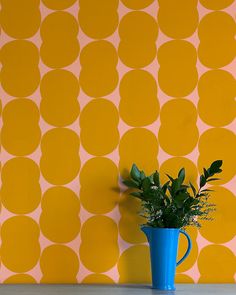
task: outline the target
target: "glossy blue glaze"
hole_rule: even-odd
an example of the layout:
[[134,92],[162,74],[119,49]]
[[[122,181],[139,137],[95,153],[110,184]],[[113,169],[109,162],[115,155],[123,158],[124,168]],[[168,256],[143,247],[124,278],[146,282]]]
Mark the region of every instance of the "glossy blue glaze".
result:
[[[186,232],[180,229],[174,228],[154,228],[145,226],[140,229],[146,234],[150,247],[150,253],[152,273],[152,286],[154,289],[167,290],[175,290],[174,282],[175,276],[176,266],[183,262],[187,256],[188,256],[192,246],[190,237]],[[186,252],[184,256],[176,263],[177,254],[178,250],[178,242],[180,233],[184,234],[187,238],[188,242],[188,247]]]

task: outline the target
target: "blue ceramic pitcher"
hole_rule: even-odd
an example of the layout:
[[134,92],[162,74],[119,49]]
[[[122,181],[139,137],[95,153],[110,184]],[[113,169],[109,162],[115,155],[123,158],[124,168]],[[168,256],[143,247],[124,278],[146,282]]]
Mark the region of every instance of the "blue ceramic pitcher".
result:
[[[144,226],[140,229],[146,234],[150,247],[150,253],[152,273],[152,286],[154,289],[167,290],[175,290],[175,286],[174,283],[176,267],[177,266],[184,261],[189,254],[192,246],[190,237],[186,232],[180,229],[176,228],[156,228]],[[183,234],[187,237],[188,243],[188,247],[186,252],[182,258],[176,263],[178,248],[179,233]]]

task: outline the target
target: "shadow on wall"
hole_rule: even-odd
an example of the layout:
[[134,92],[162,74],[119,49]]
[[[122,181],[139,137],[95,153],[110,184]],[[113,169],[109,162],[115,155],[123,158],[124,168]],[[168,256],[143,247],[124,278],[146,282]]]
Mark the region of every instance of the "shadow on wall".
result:
[[[146,237],[140,229],[139,226],[145,222],[144,218],[140,217],[139,213],[141,210],[140,201],[128,194],[133,190],[131,189],[126,190],[122,183],[122,179],[120,178],[121,189],[117,187],[113,187],[112,190],[118,192],[122,192],[118,201],[118,206],[120,214],[120,218],[118,223],[120,256],[117,265],[118,270],[119,274],[119,283],[125,284],[134,283],[151,284],[150,262],[149,253],[149,249],[146,243]],[[123,169],[121,175],[125,178],[129,173],[128,169]]]

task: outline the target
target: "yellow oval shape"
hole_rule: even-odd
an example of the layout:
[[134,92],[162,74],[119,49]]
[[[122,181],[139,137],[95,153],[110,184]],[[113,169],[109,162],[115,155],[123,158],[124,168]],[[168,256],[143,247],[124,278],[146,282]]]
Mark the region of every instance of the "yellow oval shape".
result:
[[[82,226],[81,232],[81,236],[82,242],[80,248],[80,258],[82,262],[90,271],[98,273],[107,271],[113,267],[117,262],[119,256],[118,237],[118,229],[116,223],[109,217],[100,215],[89,218]],[[96,247],[93,246],[96,245]]]
[[134,244],[142,243],[146,242],[146,238],[142,231],[140,229],[140,225],[145,223],[147,221],[143,217],[139,216],[139,212],[141,211],[140,200],[137,199],[132,196],[129,195],[130,191],[131,190],[127,190],[127,191],[123,193],[119,201],[119,208],[121,216],[120,220],[119,221],[119,232],[123,240],[124,240],[129,243]]
[[76,277],[79,270],[79,262],[77,254],[70,248],[66,246],[62,245],[51,245],[44,249],[41,255],[40,260],[40,266],[42,273],[41,283],[55,283],[59,284],[66,283],[77,283]]
[[40,52],[42,60],[48,67],[55,68],[60,68],[65,67],[69,65],[75,61],[78,56],[80,48],[79,43],[77,38],[78,32],[78,24],[76,20],[73,15],[67,12],[58,11],[48,15],[42,23],[40,32],[43,42],[40,49]]
[[62,10],[67,8],[73,5],[77,0],[59,0],[61,1],[55,0],[42,0],[43,4],[49,8],[55,10]]
[[113,34],[117,28],[119,19],[117,10],[119,2],[118,0],[99,0],[101,1],[93,0],[79,0],[80,7],[78,16],[81,29],[83,30],[86,35],[94,39],[104,39]]
[[50,130],[44,134],[41,143],[42,156],[40,160],[40,168],[44,178],[49,182],[56,185],[62,185],[68,183],[74,179],[77,175],[79,171],[80,167],[79,148],[80,143],[78,135],[73,131],[69,129],[63,128],[56,128]]
[[31,276],[27,274],[15,274],[17,275],[13,275],[4,280],[3,284],[35,284],[37,283],[35,279]]
[[41,82],[40,88],[42,99],[41,98],[40,108],[41,114],[45,121],[50,124],[59,127],[64,127],[73,123],[77,118],[80,112],[80,108],[78,100],[79,90],[79,85],[77,77],[74,76],[73,73],[65,70],[58,69],[49,72],[44,75]]
[[236,34],[236,25],[234,20],[232,16],[225,12],[221,11],[217,11],[208,14],[202,18],[198,28],[198,32],[200,43],[198,49],[198,56],[201,63],[207,67],[215,69],[223,67],[232,62],[235,57],[236,47],[235,32]]
[[[197,283],[209,283],[213,281],[217,281],[218,283],[222,283],[226,282],[230,283],[234,283],[234,278],[236,267],[236,259],[234,253],[230,249],[225,246],[221,245],[208,245],[202,249],[199,255],[198,260],[198,268],[201,275]],[[219,269],[221,270],[219,273]]]
[[38,67],[39,59],[39,55],[38,48],[32,42],[25,40],[15,40],[7,43],[1,48],[1,63],[2,61],[1,80],[2,86],[5,92],[12,96],[19,97],[26,97],[30,95],[35,92],[39,84],[40,80],[40,72]]
[[37,106],[32,100],[28,99],[15,99],[6,104],[3,110],[2,116],[3,124],[1,135],[1,139],[3,147],[11,154],[18,156],[24,156],[33,153],[38,146],[40,142],[41,136],[41,131],[38,124],[39,120],[39,111]]
[[151,269],[150,262],[149,247],[145,245],[136,245],[130,247],[123,252],[120,257],[118,263],[118,271],[120,276],[119,281],[119,283],[125,284],[123,283],[150,283],[151,281],[151,274],[150,267]]
[[181,0],[177,1],[169,0],[159,0],[158,21],[160,28],[165,35],[171,38],[178,39],[184,39],[191,36],[196,30],[198,25],[198,13],[197,6],[198,0]]
[[92,42],[85,46],[81,52],[80,59],[81,66],[80,79],[80,83],[81,87],[86,94],[92,97],[98,97],[105,96],[114,91],[118,83],[119,77],[116,68],[118,60],[118,56],[115,48],[111,42],[103,40]]
[[150,131],[146,129],[142,128],[133,128],[126,132],[122,137],[120,141],[119,150],[120,157],[119,168],[121,174],[123,178],[128,177],[130,169],[134,162],[139,168],[149,174],[158,169],[158,163],[157,159],[158,149],[158,144],[156,136]]
[[12,212],[16,214],[24,214],[29,213],[35,210],[38,206],[40,202],[41,198],[41,190],[39,182],[40,172],[39,168],[35,162],[31,159],[27,158],[16,157],[6,162],[3,167],[1,173],[2,182],[1,195],[1,201],[5,208]]
[[24,0],[19,1],[17,0],[1,0],[1,10],[0,14],[1,22],[2,29],[10,36],[16,39],[26,39],[31,37],[36,34],[40,26],[41,16],[39,8],[40,0],[30,0],[32,1]]
[[17,273],[26,272],[32,269],[36,265],[38,261],[40,256],[39,233],[40,233],[38,225],[33,219],[27,216],[15,216],[8,219],[2,224],[1,231],[1,238],[2,242],[1,249],[1,258],[2,262],[7,268],[13,272]]
[[208,71],[201,76],[198,85],[198,92],[200,98],[198,104],[198,109],[199,115],[204,122],[209,125],[216,127],[221,127],[229,124],[235,119],[236,113],[236,106],[235,102],[236,90],[236,83],[234,78],[232,74],[226,71],[220,70],[211,70],[213,71]]
[[199,135],[198,129],[196,125],[197,115],[197,111],[193,103],[186,99],[173,99],[164,104],[161,110],[161,126],[159,130],[158,137],[160,145],[164,151],[171,155],[176,156],[183,156],[189,154],[194,149],[197,144]]
[[160,67],[158,74],[159,85],[164,92],[168,95],[174,97],[183,97],[189,95],[193,91],[197,84],[198,80],[198,73],[196,67],[197,57],[197,53],[195,47],[191,43],[184,40],[173,40],[165,43],[159,47],[157,56]]
[[[87,161],[83,166],[80,173],[80,182],[81,186],[80,193],[80,199],[83,206],[86,210],[94,214],[104,214],[114,209],[117,204],[119,198],[118,171],[117,167],[110,159],[97,157],[99,158],[93,158]],[[91,182],[93,185],[91,186]]]
[[202,173],[204,167],[209,167],[211,163],[217,159],[223,160],[222,172],[219,176],[220,180],[214,181],[210,184],[221,184],[226,183],[232,179],[235,175],[236,171],[236,159],[235,155],[236,145],[236,139],[235,134],[231,131],[227,129],[221,128],[211,128],[204,132],[200,137],[198,145],[199,152],[198,165],[199,172]]
[[218,186],[214,186],[209,188],[213,190],[209,202],[210,202],[216,205],[216,211],[212,212],[211,216],[213,219],[211,222],[201,221],[202,227],[200,228],[200,232],[203,237],[213,243],[219,243],[223,244],[231,240],[235,237],[236,218],[234,213],[236,209],[236,199],[234,194],[230,191],[223,187]]
[[71,190],[65,187],[52,187],[45,192],[43,196],[41,204],[42,208],[42,212],[40,218],[40,227],[44,236],[50,240],[56,243],[67,243],[75,239],[79,232],[80,228],[80,221],[79,217],[80,203],[78,198],[76,194]]
[[130,71],[124,75],[120,83],[120,96],[121,96],[119,108],[121,118],[129,125],[135,127],[141,127],[153,123],[157,118],[159,114],[159,102],[157,96],[157,87],[156,82],[154,78],[149,72],[141,70],[134,70]]
[[86,151],[91,154],[97,156],[102,156],[110,153],[117,147],[119,139],[118,124],[119,117],[117,109],[113,103],[105,99],[96,99],[88,103],[84,108],[81,113],[80,119],[81,133],[81,142]]

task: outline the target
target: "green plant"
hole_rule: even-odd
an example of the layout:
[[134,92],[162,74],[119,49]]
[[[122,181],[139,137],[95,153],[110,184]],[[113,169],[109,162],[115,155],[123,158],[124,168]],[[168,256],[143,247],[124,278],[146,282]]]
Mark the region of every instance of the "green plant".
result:
[[157,171],[149,176],[145,175],[144,171],[140,171],[137,166],[133,163],[130,173],[130,178],[122,182],[127,186],[132,189],[131,195],[141,200],[142,210],[139,214],[148,220],[146,225],[153,227],[166,228],[183,228],[191,225],[199,227],[201,226],[198,220],[209,220],[213,219],[208,216],[210,212],[215,210],[215,204],[209,203],[208,199],[212,190],[204,188],[206,184],[214,180],[218,180],[218,178],[213,178],[214,175],[221,172],[222,160],[218,160],[213,162],[208,169],[203,168],[203,173],[200,177],[199,185],[199,189],[196,189],[190,181],[189,185],[184,184],[185,176],[185,169],[181,168],[176,179],[167,174],[169,180],[162,185],[160,182],[160,177]]

